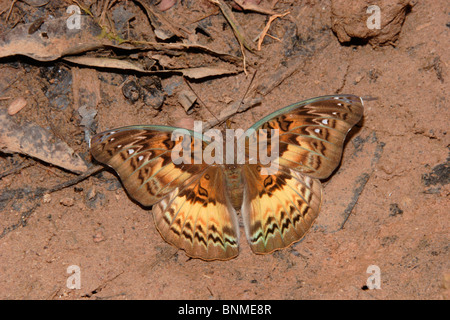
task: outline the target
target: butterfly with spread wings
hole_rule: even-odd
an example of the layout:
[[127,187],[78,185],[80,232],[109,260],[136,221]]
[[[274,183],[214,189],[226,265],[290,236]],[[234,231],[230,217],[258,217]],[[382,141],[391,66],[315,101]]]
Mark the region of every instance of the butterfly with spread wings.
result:
[[[162,237],[169,243],[184,250],[188,256],[205,260],[227,260],[237,256],[239,249],[239,225],[236,210],[240,210],[247,239],[254,253],[263,254],[287,247],[301,239],[311,227],[319,213],[322,199],[322,187],[319,180],[329,177],[339,164],[346,135],[363,115],[362,98],[352,95],[332,95],[314,98],[293,104],[270,114],[253,125],[249,130],[278,130],[277,171],[262,174],[267,166],[260,163],[228,164],[210,164],[198,160],[200,156],[193,144],[201,145],[201,151],[208,147],[210,140],[198,132],[188,131],[190,137],[180,136],[175,140],[172,133],[180,128],[154,125],[122,127],[97,134],[91,140],[91,152],[96,160],[113,168],[118,174],[129,195],[144,206],[152,206],[154,221]],[[191,161],[183,161],[177,164],[172,160],[172,152],[191,143]],[[248,142],[245,149],[245,160],[249,159]],[[267,139],[267,135],[256,135],[257,139]]]

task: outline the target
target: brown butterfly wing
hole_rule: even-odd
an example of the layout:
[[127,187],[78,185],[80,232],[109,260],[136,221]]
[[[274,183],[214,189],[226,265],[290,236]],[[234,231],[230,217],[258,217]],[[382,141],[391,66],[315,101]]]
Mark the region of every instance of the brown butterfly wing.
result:
[[[306,174],[314,178],[323,179],[328,177],[337,167],[341,158],[345,138],[348,132],[361,118],[363,114],[363,105],[360,97],[349,95],[337,95],[316,98],[297,103],[280,110],[266,117],[253,126],[252,130],[265,129],[269,131],[273,129],[279,129],[279,164],[286,167]],[[268,148],[271,149],[270,142]]]
[[224,174],[222,167],[215,167],[211,166],[203,174],[195,176],[192,181],[183,190],[175,189],[168,198],[155,205],[153,211],[156,226],[166,241],[186,251],[186,255],[207,260],[213,260],[217,259],[224,260],[232,258],[238,255],[238,229],[237,216],[228,198]]
[[[153,205],[153,214],[156,225],[163,238],[168,242],[186,251],[189,256],[208,260],[232,258],[238,254],[238,230],[235,212],[229,202],[222,167],[212,167],[202,162],[201,153],[205,146],[204,141],[191,131],[174,139],[172,133],[180,128],[160,126],[132,126],[107,131],[94,136],[91,141],[91,152],[95,159],[112,167],[118,173],[125,188],[130,196],[145,206]],[[174,163],[171,155],[175,150],[179,155],[182,149],[190,150],[190,153],[184,154],[184,161],[178,164]],[[201,144],[200,150],[195,148],[196,142]]]
[[244,198],[242,212],[247,239],[255,253],[269,253],[278,249],[284,248],[301,239],[311,227],[320,210],[322,190],[321,184],[319,180],[312,178],[291,169],[280,168],[276,174],[266,175],[261,174],[261,165],[246,165],[242,170],[245,181]]
[[133,126],[115,129],[98,134],[91,139],[91,153],[96,160],[113,168],[117,172],[130,196],[145,206],[150,206],[164,198],[176,188],[182,185],[195,174],[199,174],[208,167],[204,164],[194,164],[195,154],[191,154],[191,164],[182,163],[178,165],[174,164],[171,157],[172,151],[185,142],[191,143],[191,151],[195,150],[193,146],[195,140],[188,136],[189,141],[183,139],[187,137],[181,136],[176,141],[172,141],[172,133],[175,128],[159,126]]

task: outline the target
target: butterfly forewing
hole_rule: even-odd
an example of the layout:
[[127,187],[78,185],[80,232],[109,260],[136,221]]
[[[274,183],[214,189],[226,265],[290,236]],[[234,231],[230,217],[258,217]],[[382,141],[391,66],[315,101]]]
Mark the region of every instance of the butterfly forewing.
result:
[[[172,151],[183,142],[183,137],[179,137],[176,141],[172,140],[172,131],[177,128],[158,126],[135,126],[133,127],[125,127],[104,132],[93,137],[91,141],[91,152],[95,159],[112,167],[119,175],[129,195],[145,206],[149,206],[159,201],[175,189],[184,185],[193,175],[201,173],[208,167],[204,164],[194,164],[194,153],[189,156],[193,159],[188,163],[174,164],[172,160]],[[194,152],[195,148],[193,146],[195,139],[201,139],[193,136],[189,137],[192,146],[190,150]]]
[[262,129],[279,129],[279,164],[319,179],[327,178],[335,169],[340,161],[344,141],[347,133],[361,118],[364,111],[361,98],[350,95],[338,95],[334,96],[326,96],[312,99],[297,103],[272,113],[251,127],[255,130]]

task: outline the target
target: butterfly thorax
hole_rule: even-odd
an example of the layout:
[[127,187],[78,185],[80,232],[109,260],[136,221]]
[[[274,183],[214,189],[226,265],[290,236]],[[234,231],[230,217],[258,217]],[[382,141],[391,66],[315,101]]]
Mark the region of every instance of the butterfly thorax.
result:
[[233,165],[227,164],[224,169],[226,181],[227,189],[229,193],[231,202],[233,206],[236,210],[240,209],[242,204],[243,198],[243,189],[241,171],[241,166],[237,165]]

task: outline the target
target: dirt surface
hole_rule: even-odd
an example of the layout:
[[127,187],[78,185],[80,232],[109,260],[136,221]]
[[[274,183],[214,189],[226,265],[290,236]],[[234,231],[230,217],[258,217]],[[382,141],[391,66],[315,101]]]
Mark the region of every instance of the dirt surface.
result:
[[[179,73],[150,74],[116,69],[94,68],[60,59],[45,62],[22,56],[3,57],[0,61],[0,108],[5,111],[15,98],[26,98],[27,105],[11,117],[21,126],[31,123],[46,129],[69,146],[91,167],[87,142],[88,134],[126,125],[151,124],[188,126],[195,120],[209,121],[242,98],[261,98],[261,103],[231,117],[229,122],[233,128],[245,128],[270,112],[298,101],[317,96],[339,93],[357,94],[365,99],[364,119],[349,133],[341,165],[331,177],[324,182],[324,199],[318,220],[303,240],[288,248],[268,255],[252,254],[241,227],[241,252],[237,258],[227,261],[206,262],[188,257],[165,242],[154,226],[151,211],[130,200],[114,172],[107,169],[73,185],[53,192],[48,189],[78,177],[72,171],[17,153],[0,153],[0,299],[450,299],[449,200],[449,119],[450,8],[447,1],[420,1],[398,1],[397,6],[388,6],[386,1],[373,1],[381,7],[381,30],[366,33],[360,23],[368,18],[366,1],[361,1],[362,12],[357,12],[341,1],[273,1],[275,13],[291,13],[273,21],[268,33],[276,38],[266,37],[259,51],[251,52],[245,49],[247,76],[243,71],[242,59],[232,63],[238,74],[184,80]],[[156,6],[155,10],[172,23],[194,33],[199,44],[242,58],[241,48],[229,25],[215,4],[203,0],[178,2],[168,9]],[[57,1],[38,7],[22,2],[0,1],[0,31],[4,34],[28,22],[40,33],[39,18],[49,19],[61,16],[72,2]],[[115,2],[108,10],[122,36],[158,42],[140,1]],[[157,58],[163,69],[231,64],[200,49],[190,54],[163,52]],[[234,10],[234,15],[252,41],[258,36],[268,21],[268,15],[255,12]],[[179,92],[192,89],[199,98],[192,108],[181,107]],[[67,287],[70,266],[79,266],[81,287],[73,290]],[[379,267],[380,289],[370,289],[367,284],[369,266]],[[105,48],[97,50],[100,55],[118,57],[138,53]],[[92,1],[90,9],[99,16],[101,11]],[[382,17],[388,17],[396,26],[386,24]],[[123,22],[126,12],[134,17]]]

